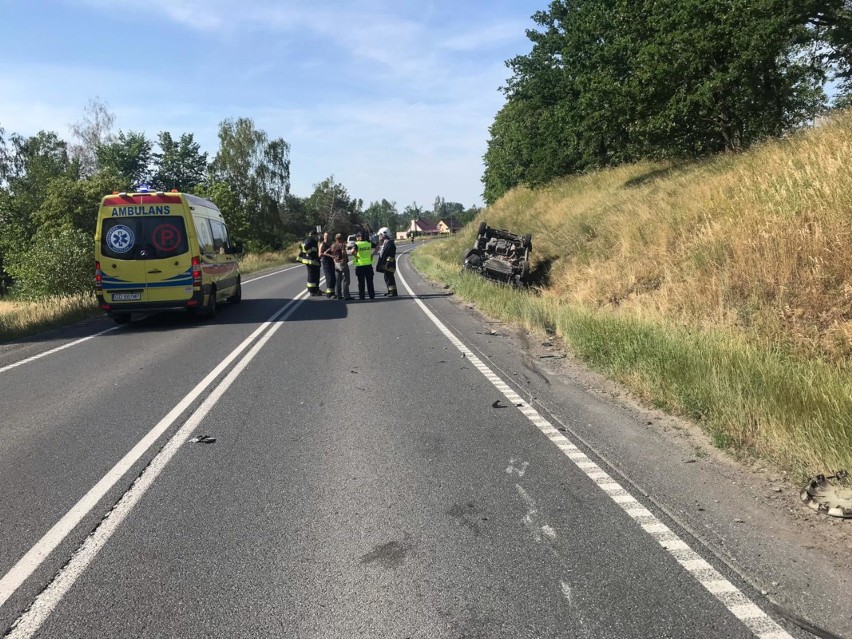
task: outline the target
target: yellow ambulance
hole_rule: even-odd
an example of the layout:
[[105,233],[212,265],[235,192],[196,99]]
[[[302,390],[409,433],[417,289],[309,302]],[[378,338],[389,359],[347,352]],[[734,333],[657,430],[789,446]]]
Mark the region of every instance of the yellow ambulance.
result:
[[238,303],[241,299],[241,281],[237,256],[243,250],[240,244],[231,242],[223,216],[213,202],[193,195],[176,192],[150,192],[141,187],[136,193],[117,193],[104,197],[99,208],[95,239],[96,269],[96,293],[100,306],[118,325],[130,321],[132,312],[183,310],[210,316],[215,315],[219,301]]

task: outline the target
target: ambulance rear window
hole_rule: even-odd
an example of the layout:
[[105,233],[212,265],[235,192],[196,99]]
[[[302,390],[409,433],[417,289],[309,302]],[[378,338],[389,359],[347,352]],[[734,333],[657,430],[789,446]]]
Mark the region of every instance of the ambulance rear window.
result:
[[104,218],[101,233],[101,254],[114,259],[137,260],[162,259],[188,253],[188,242],[183,218],[174,216],[167,217],[139,216],[137,217]]

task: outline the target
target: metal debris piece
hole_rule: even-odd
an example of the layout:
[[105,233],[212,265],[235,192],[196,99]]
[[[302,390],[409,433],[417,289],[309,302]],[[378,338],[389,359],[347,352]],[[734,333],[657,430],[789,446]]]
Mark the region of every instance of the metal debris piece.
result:
[[846,518],[852,518],[852,481],[850,481],[848,472],[840,469],[835,475],[826,476],[821,474],[812,479],[806,487],[801,491],[801,499],[812,509],[820,513],[835,517]]
[[502,404],[501,404],[500,400],[498,400],[494,402],[493,401],[492,406],[494,408],[504,408],[508,407]]
[[188,441],[191,443],[196,443],[211,444],[216,442],[216,438],[209,435],[203,435],[192,438]]

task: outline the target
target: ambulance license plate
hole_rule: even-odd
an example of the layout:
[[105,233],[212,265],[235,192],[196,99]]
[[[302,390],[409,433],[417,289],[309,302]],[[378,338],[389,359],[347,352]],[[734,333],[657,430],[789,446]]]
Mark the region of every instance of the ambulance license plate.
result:
[[135,293],[116,293],[112,294],[112,302],[125,301],[136,301],[141,300],[141,292],[137,292]]

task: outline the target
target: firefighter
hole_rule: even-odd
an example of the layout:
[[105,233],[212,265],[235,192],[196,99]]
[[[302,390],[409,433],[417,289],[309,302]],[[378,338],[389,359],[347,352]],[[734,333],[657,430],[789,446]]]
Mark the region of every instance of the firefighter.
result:
[[307,282],[306,286],[310,296],[322,295],[319,289],[320,273],[320,264],[318,252],[317,233],[316,229],[311,229],[305,241],[300,244],[300,248],[298,256],[298,261],[306,265],[307,271]]
[[395,242],[391,238],[391,232],[386,226],[379,230],[378,234],[379,238],[382,243],[379,249],[376,271],[384,274],[384,278],[387,289],[385,297],[396,297],[398,294],[394,275],[396,268],[396,264],[395,260],[396,252]]
[[325,287],[324,294],[329,298],[336,298],[335,291],[336,277],[333,257],[328,252],[332,245],[330,241],[329,233],[327,231],[323,233],[321,242],[319,244],[318,252],[321,263],[323,273],[325,277]]
[[359,299],[365,300],[365,285],[368,296],[371,300],[375,298],[374,284],[373,280],[374,274],[372,264],[372,257],[375,246],[369,241],[367,231],[362,230],[359,236],[360,240],[356,242],[355,259],[355,269],[358,282]]

